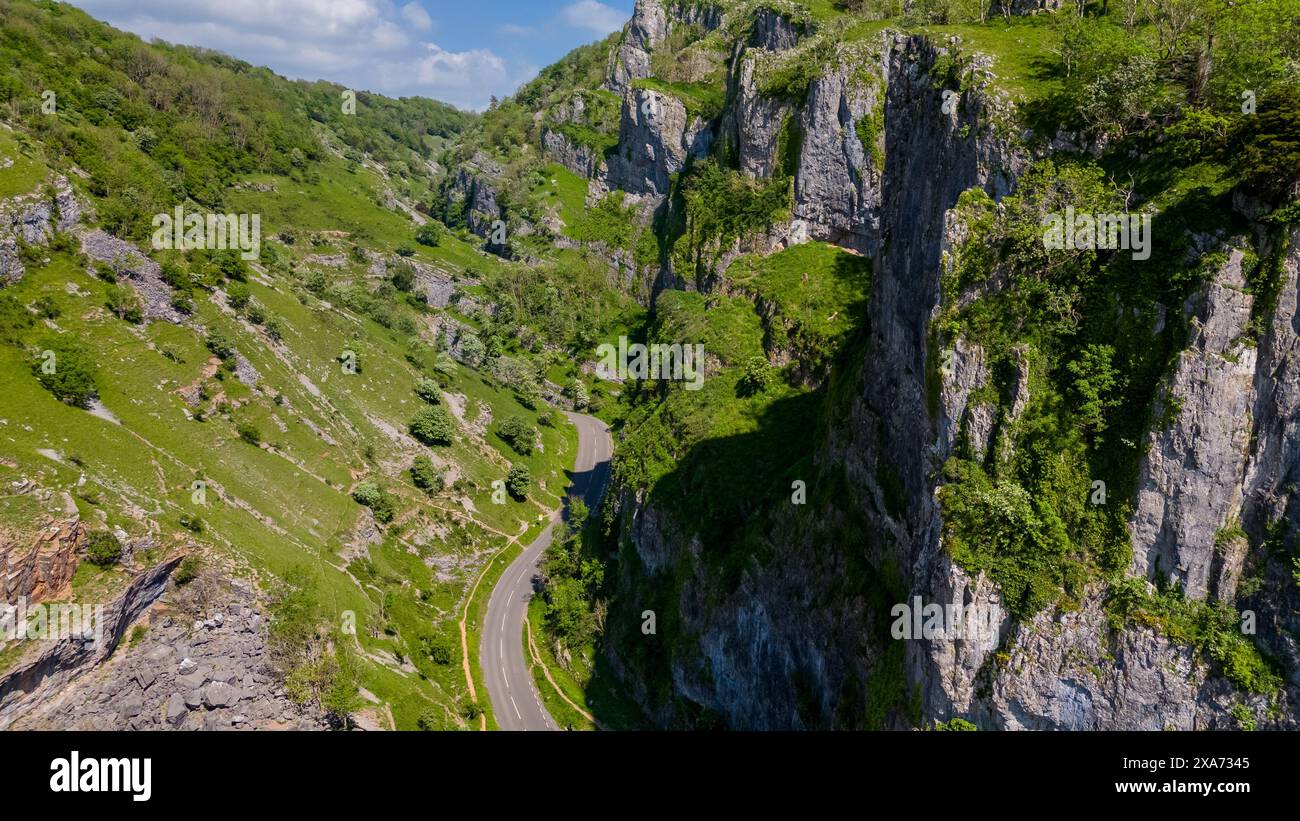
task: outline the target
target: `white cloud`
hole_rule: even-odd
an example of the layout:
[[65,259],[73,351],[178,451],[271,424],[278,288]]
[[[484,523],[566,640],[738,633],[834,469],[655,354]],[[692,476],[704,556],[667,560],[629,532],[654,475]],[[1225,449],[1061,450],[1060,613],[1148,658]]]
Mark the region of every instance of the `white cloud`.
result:
[[402,17],[419,31],[427,32],[432,30],[433,26],[433,22],[424,8],[417,3],[412,2],[402,7],[401,11]]
[[452,52],[428,40],[428,35],[437,25],[420,3],[389,0],[222,0],[216,3],[179,3],[174,0],[138,0],[126,5],[117,0],[72,0],[93,16],[145,38],[209,47],[296,79],[326,79],[354,88],[374,91],[392,96],[426,96],[469,109],[484,109],[490,96],[506,97],[535,72],[531,66],[511,66],[491,50],[478,48]]
[[565,6],[562,13],[567,23],[573,27],[586,29],[600,35],[605,35],[621,29],[627,16],[623,13],[595,0],[576,0],[578,1]]

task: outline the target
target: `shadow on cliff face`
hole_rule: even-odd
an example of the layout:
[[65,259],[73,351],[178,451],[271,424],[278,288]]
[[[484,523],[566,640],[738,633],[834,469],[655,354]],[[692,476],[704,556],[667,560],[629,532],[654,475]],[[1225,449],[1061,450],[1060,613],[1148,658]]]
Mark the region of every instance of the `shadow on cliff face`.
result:
[[[885,725],[893,711],[907,706],[900,654],[887,658],[889,606],[903,599],[897,569],[882,563],[884,536],[871,526],[865,489],[857,486],[831,443],[833,430],[846,424],[848,400],[859,390],[868,337],[864,301],[853,306],[855,330],[834,355],[828,377],[818,389],[775,399],[764,406],[747,432],[699,440],[650,489],[639,507],[637,545],[624,538],[619,551],[619,592],[607,622],[608,646],[616,651],[615,665],[659,724],[693,728],[853,728]],[[733,700],[715,667],[739,681],[768,682],[760,696]],[[644,609],[657,613],[658,635],[651,641],[634,629]],[[855,265],[847,265],[838,275],[859,276]],[[719,648],[715,639],[734,635]],[[687,547],[698,538],[699,554]]]

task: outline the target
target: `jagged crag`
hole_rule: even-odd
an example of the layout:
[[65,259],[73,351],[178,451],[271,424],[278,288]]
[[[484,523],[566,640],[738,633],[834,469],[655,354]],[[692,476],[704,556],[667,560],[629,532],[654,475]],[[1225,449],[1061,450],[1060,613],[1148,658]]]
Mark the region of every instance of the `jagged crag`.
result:
[[[1119,127],[1082,114],[1066,93],[1072,81],[1030,88],[1053,70],[1046,42],[1073,23],[1044,8],[1015,7],[999,41],[936,26],[913,34],[917,17],[876,21],[797,4],[639,1],[632,21],[609,44],[600,88],[554,91],[539,115],[545,156],[589,181],[588,207],[614,200],[644,233],[608,255],[611,267],[651,309],[645,337],[661,341],[705,340],[715,392],[696,402],[667,385],[626,386],[631,406],[615,459],[616,491],[597,553],[607,558],[602,650],[613,674],[656,726],[755,728],[929,728],[941,723],[992,729],[1201,729],[1294,727],[1297,693],[1297,509],[1296,248],[1286,205],[1296,194],[1293,172],[1250,181],[1228,155],[1296,111],[1276,97],[1269,127],[1237,114],[1236,77],[1173,83],[1183,103],[1220,121],[1219,137],[1175,150],[1181,115],[1154,107]],[[1103,249],[1052,256],[1042,248],[1040,219],[1065,208],[1153,214],[1153,257],[1145,262]],[[913,601],[997,608],[996,631],[982,639],[898,641],[891,636],[892,606]],[[814,327],[823,278],[854,284],[842,306],[850,325],[831,333]],[[761,403],[750,398],[741,369],[756,354],[782,377]],[[870,274],[859,279],[796,254],[825,246]],[[754,321],[751,349],[735,342],[740,315]],[[789,264],[802,275],[778,285],[765,279]],[[656,633],[642,631],[646,610],[656,613]]]

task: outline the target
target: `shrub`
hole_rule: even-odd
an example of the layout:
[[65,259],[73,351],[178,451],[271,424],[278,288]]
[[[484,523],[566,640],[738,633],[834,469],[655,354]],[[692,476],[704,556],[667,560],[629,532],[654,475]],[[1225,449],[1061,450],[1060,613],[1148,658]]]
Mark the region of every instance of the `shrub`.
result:
[[420,455],[415,458],[410,469],[412,480],[416,487],[427,492],[436,492],[442,489],[444,484],[443,476],[436,468],[429,457],[425,455]]
[[377,521],[384,523],[390,522],[394,518],[395,506],[393,498],[375,482],[368,480],[358,485],[352,493],[353,499],[358,503],[371,509]]
[[439,382],[426,378],[421,380],[415,387],[414,391],[418,397],[427,402],[434,405],[440,404],[441,400],[441,394]]
[[249,304],[251,297],[251,292],[249,287],[246,283],[240,282],[233,282],[227,289],[227,299],[230,306],[237,311],[241,310]]
[[420,642],[422,651],[436,664],[444,666],[451,664],[455,655],[452,643],[445,638],[441,637],[421,636]]
[[138,295],[132,287],[113,284],[107,288],[106,305],[112,313],[121,319],[134,324],[143,321],[143,309],[141,301]]
[[225,334],[218,330],[214,330],[210,331],[205,342],[207,348],[215,355],[224,360],[234,357],[235,351],[233,344]]
[[256,446],[260,445],[261,439],[260,431],[251,422],[240,422],[237,426],[237,431],[240,438],[248,444]]
[[531,485],[531,475],[527,466],[511,466],[506,482],[506,486],[511,495],[518,500],[523,501],[526,497]]
[[48,319],[54,319],[60,316],[61,310],[56,301],[48,295],[44,295],[36,299],[33,306],[41,317]]
[[191,582],[197,578],[201,567],[201,560],[197,555],[191,554],[182,560],[174,576],[175,582],[178,586],[183,586]]
[[105,567],[117,564],[121,560],[122,547],[120,542],[114,533],[106,531],[93,531],[88,537],[86,552],[87,560],[98,566]]
[[105,262],[101,261],[95,261],[92,267],[97,277],[103,281],[111,284],[117,282],[117,275],[113,268]]
[[426,445],[451,445],[453,438],[454,426],[450,416],[445,409],[440,406],[423,409],[419,411],[409,424],[409,431],[417,440]]
[[535,429],[523,418],[518,416],[513,416],[504,420],[500,425],[497,431],[499,437],[518,453],[522,455],[531,454],[534,448],[536,433]]
[[746,363],[740,385],[744,394],[751,395],[763,392],[769,385],[771,378],[771,369],[765,357],[761,356],[753,356]]
[[954,717],[946,722],[936,724],[935,731],[977,731],[977,726],[969,721],[958,717]]
[[435,247],[439,245],[444,234],[444,229],[440,223],[431,220],[419,228],[416,235],[416,241],[424,246]]
[[33,364],[33,370],[41,384],[59,400],[76,407],[87,408],[97,394],[95,367],[92,357],[72,335],[49,336],[43,342],[41,354]]

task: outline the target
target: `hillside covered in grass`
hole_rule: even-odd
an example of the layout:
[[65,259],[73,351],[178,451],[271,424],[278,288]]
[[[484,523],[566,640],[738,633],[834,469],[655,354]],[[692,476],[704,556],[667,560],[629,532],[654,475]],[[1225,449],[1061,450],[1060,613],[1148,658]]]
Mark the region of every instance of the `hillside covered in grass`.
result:
[[[575,328],[555,320],[546,339],[512,317],[562,300],[522,265],[484,252],[477,237],[427,218],[447,171],[447,148],[478,119],[432,100],[388,99],[357,89],[353,112],[340,85],[286,81],[270,72],[203,49],[140,42],[64,4],[19,1],[0,4],[0,382],[0,553],[7,568],[37,567],[6,593],[70,601],[128,593],[137,574],[176,554],[187,556],[176,591],[251,583],[269,612],[276,673],[306,714],[340,725],[362,720],[382,727],[479,728],[487,704],[472,695],[460,624],[474,605],[469,594],[489,558],[531,539],[561,502],[577,444],[573,430],[544,396],[563,400],[566,354],[557,343]],[[186,212],[259,216],[259,251],[156,249],[154,216]],[[548,276],[616,306],[579,260],[553,263]],[[7,669],[21,669],[35,648],[12,642],[0,654]],[[226,597],[212,592],[201,618],[220,610]],[[51,526],[65,535],[58,544],[44,538]]]

